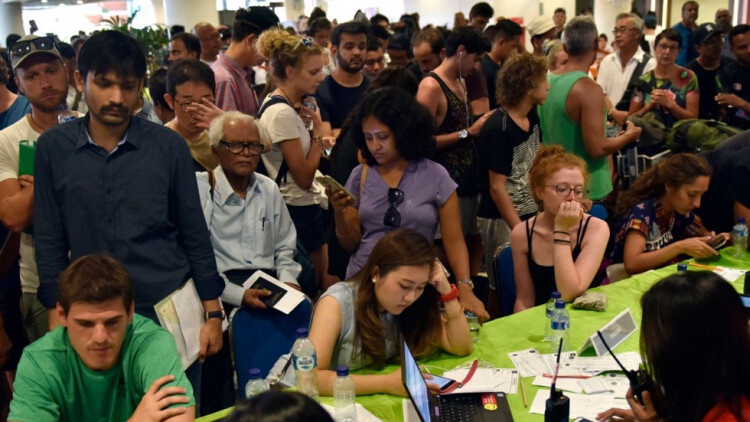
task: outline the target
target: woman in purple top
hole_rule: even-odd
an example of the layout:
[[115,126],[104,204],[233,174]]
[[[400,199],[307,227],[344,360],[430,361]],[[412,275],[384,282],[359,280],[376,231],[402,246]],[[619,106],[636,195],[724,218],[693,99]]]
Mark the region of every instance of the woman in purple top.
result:
[[[363,99],[357,110],[352,126],[355,141],[367,163],[355,168],[349,178],[346,187],[356,198],[350,196],[342,190],[329,193],[330,202],[335,211],[336,235],[342,246],[352,254],[347,269],[346,278],[351,278],[362,268],[374,246],[388,231],[400,228],[412,228],[432,241],[440,223],[449,263],[457,279],[469,279],[468,254],[460,224],[456,185],[442,166],[427,159],[435,149],[434,128],[431,116],[412,96],[397,88],[383,88],[373,92]],[[483,321],[489,317],[483,305],[468,287],[461,291],[461,302],[466,309],[477,314]]]

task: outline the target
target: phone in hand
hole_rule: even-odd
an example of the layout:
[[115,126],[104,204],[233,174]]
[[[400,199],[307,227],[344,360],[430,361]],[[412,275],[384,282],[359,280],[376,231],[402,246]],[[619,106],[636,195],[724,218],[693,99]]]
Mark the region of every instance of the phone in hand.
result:
[[336,191],[342,190],[350,197],[354,199],[356,197],[343,186],[333,178],[327,175],[323,176],[319,176],[315,179],[329,189],[331,193],[338,192]]
[[429,374],[432,376],[432,379],[426,379],[427,383],[432,383],[438,386],[441,391],[446,389],[454,384],[457,384],[457,381],[452,379],[436,375]]
[[722,247],[727,243],[727,241],[726,237],[722,235],[718,235],[711,239],[707,242],[709,246],[710,246],[715,250],[717,250]]

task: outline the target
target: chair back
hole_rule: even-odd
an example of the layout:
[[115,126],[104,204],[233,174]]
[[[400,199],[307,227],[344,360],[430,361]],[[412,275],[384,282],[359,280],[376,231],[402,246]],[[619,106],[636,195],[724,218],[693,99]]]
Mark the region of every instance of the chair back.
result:
[[304,300],[288,315],[274,309],[258,310],[243,307],[236,310],[232,317],[232,345],[235,361],[235,367],[240,395],[244,396],[244,387],[249,378],[249,370],[253,368],[259,368],[262,377],[266,377],[276,361],[283,354],[289,353],[296,339],[296,332],[298,328],[308,328],[311,317],[311,305],[308,300]]
[[498,247],[495,252],[493,261],[495,266],[496,290],[499,302],[499,312],[501,317],[512,314],[516,296],[516,287],[514,279],[514,273],[511,247],[509,242],[505,242]]

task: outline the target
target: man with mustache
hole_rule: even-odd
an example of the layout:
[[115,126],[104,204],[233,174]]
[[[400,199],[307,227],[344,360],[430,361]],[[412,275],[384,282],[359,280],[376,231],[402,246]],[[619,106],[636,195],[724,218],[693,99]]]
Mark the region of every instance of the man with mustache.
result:
[[368,27],[363,22],[351,21],[339,25],[335,28],[331,38],[331,52],[336,58],[338,63],[335,71],[324,79],[316,91],[317,102],[320,107],[322,119],[324,123],[324,132],[337,134],[349,113],[360,101],[370,82],[361,71],[365,63]]
[[[138,105],[146,72],[146,60],[138,41],[118,31],[100,31],[86,41],[79,55],[76,83],[83,92],[89,111],[85,118],[58,127],[42,135],[37,145],[35,158],[34,223],[37,259],[40,278],[39,299],[50,311],[50,326],[58,324],[60,314],[56,313],[58,276],[70,261],[88,254],[108,252],[126,267],[133,281],[135,312],[157,321],[154,305],[192,280],[202,305],[206,322],[198,334],[200,362],[221,349],[223,312],[218,299],[225,286],[218,273],[207,227],[202,213],[189,150],[184,140],[172,130],[132,115]],[[200,409],[200,363],[195,362],[185,370],[195,392],[196,408]]]
[[68,86],[67,82],[68,74],[57,46],[53,38],[28,35],[19,40],[9,51],[16,82],[19,87],[19,92],[25,96],[31,104],[31,112],[0,132],[0,220],[6,227],[15,232],[21,232],[20,252],[21,310],[25,331],[30,341],[36,340],[48,331],[47,314],[45,309],[36,297],[39,284],[31,225],[33,218],[34,176],[25,171],[19,176],[19,145],[22,140],[26,140],[32,147],[43,132],[57,125],[58,107],[66,102]]

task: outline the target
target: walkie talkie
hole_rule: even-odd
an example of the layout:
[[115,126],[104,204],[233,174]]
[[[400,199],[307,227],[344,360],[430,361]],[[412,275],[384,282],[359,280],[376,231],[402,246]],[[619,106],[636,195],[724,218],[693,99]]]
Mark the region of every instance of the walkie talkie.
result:
[[643,391],[647,391],[649,384],[649,378],[642,369],[634,370],[627,370],[621,363],[614,354],[603,337],[602,333],[598,329],[597,333],[602,342],[607,350],[625,374],[629,380],[631,388],[635,397],[641,405],[645,405],[642,396]]
[[560,391],[556,390],[556,382],[559,370],[561,353],[562,351],[563,339],[560,340],[558,351],[556,367],[551,387],[550,398],[546,401],[545,416],[545,422],[569,422],[570,405],[570,399]]

